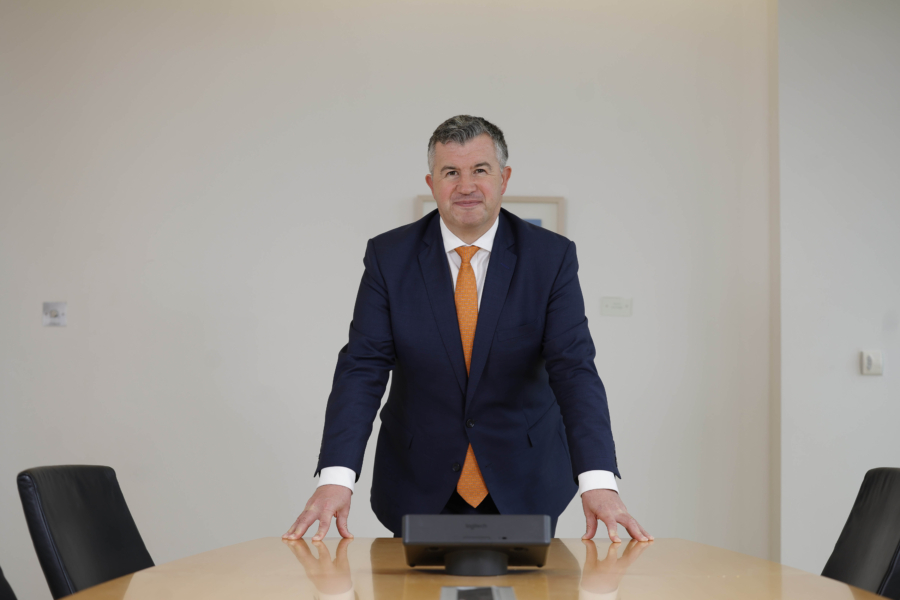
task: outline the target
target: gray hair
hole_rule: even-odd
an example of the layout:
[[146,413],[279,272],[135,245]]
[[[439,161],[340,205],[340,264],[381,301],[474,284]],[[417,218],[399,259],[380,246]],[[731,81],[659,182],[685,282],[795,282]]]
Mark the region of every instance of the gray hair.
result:
[[505,168],[508,157],[508,149],[502,131],[497,127],[483,118],[466,115],[458,115],[443,122],[434,132],[429,141],[427,153],[429,172],[433,173],[435,157],[435,147],[437,143],[447,144],[451,142],[463,145],[467,142],[483,134],[489,135],[494,145],[497,159],[501,169]]

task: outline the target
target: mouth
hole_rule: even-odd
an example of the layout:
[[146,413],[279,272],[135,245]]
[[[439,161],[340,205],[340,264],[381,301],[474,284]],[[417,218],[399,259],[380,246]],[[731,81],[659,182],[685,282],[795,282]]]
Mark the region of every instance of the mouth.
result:
[[483,201],[479,199],[474,199],[470,200],[462,200],[454,201],[453,204],[455,207],[466,208],[472,208],[482,204]]

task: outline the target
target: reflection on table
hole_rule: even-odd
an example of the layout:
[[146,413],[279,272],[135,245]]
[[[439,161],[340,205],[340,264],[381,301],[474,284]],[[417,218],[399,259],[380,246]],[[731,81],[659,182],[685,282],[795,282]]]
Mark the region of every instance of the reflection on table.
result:
[[391,539],[375,539],[370,546],[370,560],[373,584],[373,599],[378,600],[409,600],[421,598],[438,598],[441,586],[509,586],[514,588],[517,600],[544,599],[577,600],[581,570],[579,562],[568,547],[559,540],[553,540],[546,565],[541,568],[523,568],[511,567],[508,575],[496,577],[449,577],[438,567],[406,568],[402,545]]
[[553,540],[544,568],[511,568],[508,575],[497,577],[452,577],[437,568],[407,568],[400,539],[369,539],[283,542],[280,538],[265,538],[207,552],[165,564],[103,584],[70,597],[74,600],[198,600],[277,599],[364,600],[439,599],[442,586],[512,586],[518,600],[608,600],[725,599],[729,600],[807,598],[811,600],[859,600],[879,598],[873,594],[815,575],[749,556],[701,544],[675,539],[659,539],[654,542],[611,544],[607,541],[593,543],[577,539]]
[[336,556],[334,561],[326,544],[319,541],[310,542],[317,552],[315,557],[304,539],[294,541],[283,541],[291,550],[302,566],[308,579],[316,589],[321,600],[347,600],[355,598],[348,555],[348,547],[354,541],[350,539],[341,539],[336,548]]

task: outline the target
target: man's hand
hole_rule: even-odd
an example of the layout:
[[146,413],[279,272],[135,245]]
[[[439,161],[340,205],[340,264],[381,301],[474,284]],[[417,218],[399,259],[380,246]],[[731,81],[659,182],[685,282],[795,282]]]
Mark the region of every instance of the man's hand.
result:
[[336,517],[337,528],[341,536],[345,538],[354,538],[348,528],[348,519],[352,493],[349,488],[339,485],[324,485],[318,487],[303,511],[289,530],[283,535],[283,539],[295,540],[303,537],[309,528],[315,521],[319,521],[318,532],[312,537],[313,541],[319,541],[324,538],[330,527],[332,518]]
[[617,534],[617,525],[622,524],[633,539],[640,541],[648,541],[653,539],[628,512],[616,491],[607,489],[597,489],[584,492],[582,496],[583,507],[586,519],[586,532],[582,539],[588,540],[593,538],[596,533],[598,525],[598,520],[603,522],[607,527],[609,538],[613,543],[622,541]]

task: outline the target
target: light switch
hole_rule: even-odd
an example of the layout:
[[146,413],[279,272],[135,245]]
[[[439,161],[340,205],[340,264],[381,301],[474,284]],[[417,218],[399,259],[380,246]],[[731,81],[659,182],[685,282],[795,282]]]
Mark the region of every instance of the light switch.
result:
[[43,302],[43,326],[48,327],[65,327],[67,322],[66,318],[67,304],[66,302]]
[[632,316],[632,298],[610,297],[601,297],[601,315],[606,316],[615,316],[628,317]]
[[860,366],[862,375],[883,375],[883,356],[880,350],[866,350],[860,352]]

